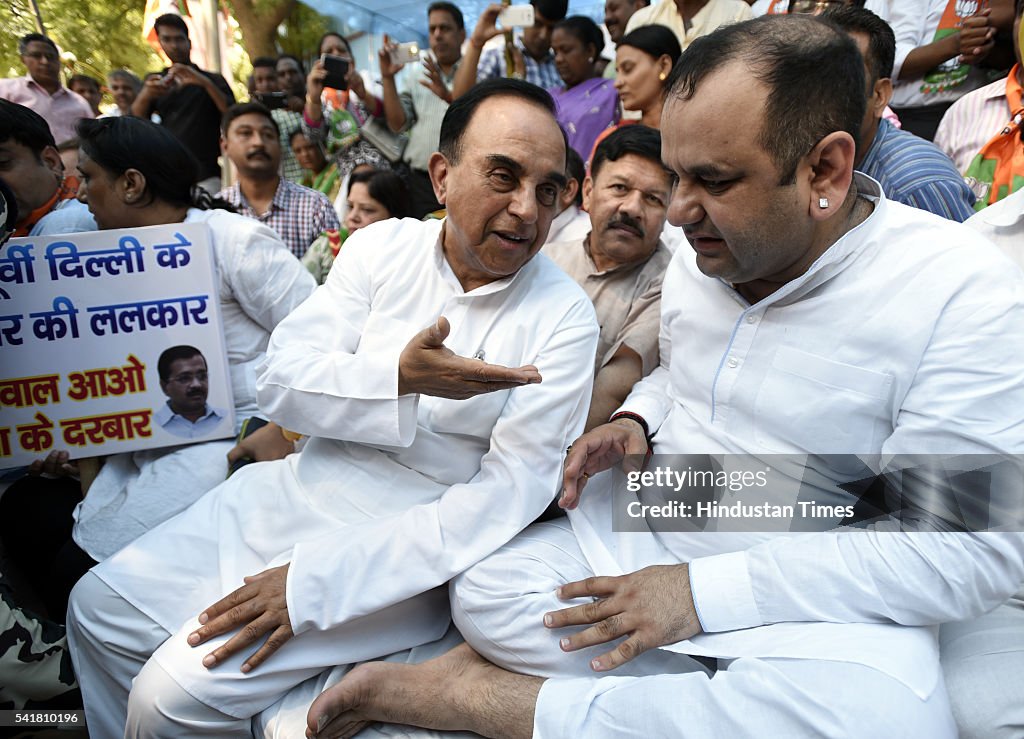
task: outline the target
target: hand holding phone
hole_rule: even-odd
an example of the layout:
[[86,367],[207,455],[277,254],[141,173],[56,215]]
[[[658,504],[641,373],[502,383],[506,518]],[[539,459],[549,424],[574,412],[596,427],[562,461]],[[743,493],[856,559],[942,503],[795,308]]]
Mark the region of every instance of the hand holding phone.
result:
[[320,60],[327,73],[323,80],[323,86],[339,90],[345,90],[349,87],[346,79],[350,65],[348,58],[328,54],[322,54]]
[[389,54],[392,64],[397,65],[401,65],[418,60],[420,57],[420,50],[419,45],[415,42],[396,44],[389,49]]
[[532,27],[535,22],[535,14],[533,5],[529,4],[522,4],[520,5],[511,5],[503,9],[498,16],[498,22],[502,28],[507,29],[518,27],[522,28],[527,27]]

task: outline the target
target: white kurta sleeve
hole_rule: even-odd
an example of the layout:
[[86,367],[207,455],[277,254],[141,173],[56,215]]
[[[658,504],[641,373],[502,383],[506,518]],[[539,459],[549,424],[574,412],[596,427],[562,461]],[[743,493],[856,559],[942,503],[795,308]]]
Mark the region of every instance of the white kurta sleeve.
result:
[[564,447],[581,432],[589,404],[598,333],[592,307],[581,292],[579,301],[557,322],[532,363],[542,372],[542,383],[512,389],[491,435],[491,442],[477,475],[467,483],[451,485],[437,500],[295,546],[288,577],[287,599],[294,632],[325,628],[370,613],[440,585],[502,546],[541,514],[559,490]]
[[926,30],[925,25],[928,19],[931,0],[901,0],[891,4],[888,21],[893,30],[895,36],[896,46],[893,70],[891,76],[894,81],[899,80],[902,67],[907,57],[914,49],[931,41],[931,39],[925,39]]
[[[678,309],[662,300],[660,308],[661,312],[661,323],[659,331],[659,346],[660,364],[648,375],[639,381],[634,387],[619,410],[634,413],[642,417],[647,423],[649,432],[654,436],[668,415],[674,405],[669,392],[671,382],[670,373],[670,359],[672,355],[672,346],[671,335],[674,318],[678,313]],[[661,292],[683,289],[680,284],[680,272],[683,263],[675,256],[667,268]]]
[[317,289],[308,300],[284,320],[271,336],[266,358],[257,381],[257,396],[261,410],[284,428],[307,435],[354,441],[375,445],[408,446],[415,436],[417,395],[398,396],[398,362],[408,337],[396,337],[394,343],[375,342],[379,349],[357,353],[363,329],[370,314],[375,289],[364,258],[366,250],[347,246],[341,251],[324,285]]
[[991,265],[968,276],[942,307],[909,389],[898,402],[895,427],[880,449],[889,468],[913,455],[941,455],[930,459],[940,470],[951,455],[964,455],[984,466],[999,454],[1010,474],[996,477],[966,498],[949,496],[949,482],[928,475],[918,490],[906,486],[901,492],[916,511],[934,512],[934,499],[969,515],[967,533],[940,531],[923,515],[917,513],[916,530],[900,532],[884,531],[885,523],[866,532],[836,531],[768,541],[742,552],[693,560],[690,571],[693,593],[706,631],[721,631],[786,621],[893,622],[908,625],[924,625],[967,619],[987,612],[1017,591],[1024,580],[1024,531],[1020,521],[1024,503],[1020,458],[1024,445],[1019,409],[1024,406],[1024,355],[1006,348],[1024,346],[1024,288],[1019,274],[1008,263]]
[[270,333],[281,321],[310,296],[316,287],[315,281],[309,273],[284,245],[275,232],[263,225],[245,223],[251,230],[242,248],[234,250],[231,259],[224,267],[227,271],[226,277],[235,299],[249,317]]

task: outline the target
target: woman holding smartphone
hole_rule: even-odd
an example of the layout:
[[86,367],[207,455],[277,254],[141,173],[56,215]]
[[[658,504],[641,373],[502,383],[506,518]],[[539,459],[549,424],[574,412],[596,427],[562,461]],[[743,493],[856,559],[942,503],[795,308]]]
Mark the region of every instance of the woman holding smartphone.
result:
[[[307,89],[302,128],[309,141],[322,143],[329,157],[336,160],[341,178],[347,177],[355,167],[367,163],[376,169],[391,169],[388,160],[374,147],[360,136],[360,129],[371,115],[383,116],[383,103],[366,89],[362,78],[356,69],[351,48],[346,39],[336,32],[328,32],[321,39],[318,47],[320,58],[315,62],[307,79]],[[339,68],[344,69],[343,82],[328,79]],[[326,81],[341,83],[339,87],[327,87]],[[330,71],[324,61],[325,55],[329,56]]]

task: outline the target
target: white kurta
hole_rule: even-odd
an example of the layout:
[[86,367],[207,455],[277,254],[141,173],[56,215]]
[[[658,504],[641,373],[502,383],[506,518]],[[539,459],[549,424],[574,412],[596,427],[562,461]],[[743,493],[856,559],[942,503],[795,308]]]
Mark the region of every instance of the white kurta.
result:
[[[726,283],[700,274],[692,250],[679,251],[669,268],[663,287],[662,366],[636,386],[623,407],[649,421],[657,453],[834,454],[1020,454],[1024,445],[1019,409],[1024,403],[1024,355],[1005,349],[1024,342],[1024,276],[991,244],[970,229],[883,199],[876,182],[857,174],[858,187],[876,200],[873,214],[828,249],[803,275],[753,306]],[[924,699],[940,679],[933,630],[894,625],[927,625],[979,615],[1004,600],[1024,580],[1024,543],[1020,534],[812,534],[702,533],[612,534],[609,497],[601,494],[593,479],[571,519],[581,546],[598,575],[630,572],[655,563],[688,562],[696,607],[706,633],[669,648],[687,654],[822,659],[863,664],[895,678]]]
[[[256,412],[255,366],[263,357],[272,331],[285,316],[312,294],[316,282],[286,248],[275,233],[259,222],[227,211],[190,209],[184,222],[208,224],[217,274],[219,306],[223,320],[228,362],[238,423]],[[101,561],[133,540],[185,508],[224,479],[227,473],[226,454],[234,442],[223,440],[198,444],[111,455],[92,485],[86,498],[75,510],[74,541],[94,559]]]
[[[598,330],[591,304],[579,287],[540,254],[513,276],[465,293],[444,258],[439,239],[442,222],[386,221],[363,229],[346,243],[325,284],[283,322],[273,336],[258,384],[261,409],[284,427],[313,436],[303,451],[282,461],[248,466],[188,510],[97,567],[93,572],[137,608],[172,633],[251,574],[290,560],[286,599],[295,637],[254,674],[336,664],[361,645],[330,644],[329,631],[435,588],[505,543],[542,512],[559,488],[563,450],[582,428],[591,391],[592,365]],[[453,328],[445,344],[456,353],[512,367],[534,364],[543,382],[462,401],[397,394],[399,355],[412,336],[444,314]],[[235,716],[260,710],[278,696],[256,696],[236,668],[226,689],[223,671],[206,672],[198,663],[207,650],[192,650],[160,650],[157,660],[191,695]],[[401,642],[403,630],[400,623],[386,623],[391,640]]]
[[1019,265],[1024,267],[1024,188],[987,207],[966,221],[966,225],[979,232],[998,246]]

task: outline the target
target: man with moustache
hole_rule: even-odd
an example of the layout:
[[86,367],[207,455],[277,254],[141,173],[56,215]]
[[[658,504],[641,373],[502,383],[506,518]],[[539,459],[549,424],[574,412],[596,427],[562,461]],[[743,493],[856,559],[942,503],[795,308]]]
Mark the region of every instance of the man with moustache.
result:
[[235,166],[238,173],[238,182],[217,195],[235,206],[241,214],[254,218],[274,229],[296,257],[301,258],[314,240],[328,229],[340,230],[339,220],[331,203],[323,193],[291,182],[280,174],[281,150],[279,129],[269,110],[258,103],[235,104],[226,111],[222,121],[221,150]]
[[186,345],[178,345],[161,352],[157,365],[160,387],[169,400],[154,413],[154,421],[167,432],[180,437],[191,439],[205,436],[221,424],[224,418],[224,411],[213,407],[207,403],[208,391],[208,371],[206,360],[198,348]]
[[625,399],[635,383],[648,374],[659,364],[658,347],[662,280],[672,255],[660,237],[665,222],[673,178],[660,161],[661,137],[657,130],[638,124],[619,128],[602,140],[594,152],[590,173],[583,181],[583,204],[590,217],[591,232],[581,240],[547,244],[542,251],[582,286],[594,304],[601,330],[595,364],[595,380],[586,430],[604,424]]
[[[865,108],[863,61],[847,34],[810,16],[766,16],[700,37],[683,53],[668,83],[662,120],[663,160],[678,177],[668,211],[693,248],[676,252],[662,286],[661,365],[635,387],[612,421],[574,440],[566,459],[562,500],[570,519],[534,525],[451,583],[452,616],[467,644],[423,664],[372,663],[355,668],[310,706],[306,727],[320,739],[346,735],[360,721],[379,721],[505,737],[739,736],[955,737],[957,732],[939,661],[934,625],[978,617],[1002,603],[1024,580],[1019,408],[1024,402],[1024,359],[1008,349],[1024,341],[1024,284],[1019,271],[990,242],[962,226],[885,198],[877,182],[853,170],[856,139]],[[769,464],[773,472],[766,492],[792,502],[807,494],[860,502],[855,482],[880,467],[902,498],[899,521],[865,522],[863,530],[790,518],[780,530],[734,519],[665,526],[652,516],[622,526],[631,499],[612,466],[634,471],[651,451],[660,455],[712,455],[731,469]],[[994,481],[982,460],[990,454],[1006,462]],[[978,518],[951,521],[949,512],[977,506]],[[973,490],[950,490],[968,477],[981,484]],[[954,457],[979,475],[956,473]],[[660,456],[651,467],[677,461]]]

